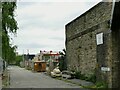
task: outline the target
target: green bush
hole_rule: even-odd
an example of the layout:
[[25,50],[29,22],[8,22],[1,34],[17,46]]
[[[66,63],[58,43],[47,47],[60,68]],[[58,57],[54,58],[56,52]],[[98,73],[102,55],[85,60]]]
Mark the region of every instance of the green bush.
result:
[[97,88],[108,88],[108,84],[104,82],[97,82],[96,85]]
[[75,74],[75,78],[80,79],[81,75],[81,72],[80,71],[76,71]]
[[76,79],[80,79],[85,80],[86,78],[84,74],[83,73],[82,75],[80,71],[76,71],[75,73],[75,77]]
[[85,74],[81,74],[81,72],[80,71],[76,71],[75,74],[75,78],[78,79],[89,81],[95,83],[96,82],[96,78],[95,74],[92,74],[88,76],[85,76]]
[[95,83],[96,81],[96,75],[94,74],[89,75],[86,79],[86,81],[89,81]]

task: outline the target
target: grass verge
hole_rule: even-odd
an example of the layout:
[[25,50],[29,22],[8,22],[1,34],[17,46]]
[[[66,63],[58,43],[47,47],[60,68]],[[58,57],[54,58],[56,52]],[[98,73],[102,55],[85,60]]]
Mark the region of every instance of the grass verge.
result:
[[8,70],[6,70],[8,69],[4,70],[2,78],[2,88],[8,88],[10,84],[10,76]]

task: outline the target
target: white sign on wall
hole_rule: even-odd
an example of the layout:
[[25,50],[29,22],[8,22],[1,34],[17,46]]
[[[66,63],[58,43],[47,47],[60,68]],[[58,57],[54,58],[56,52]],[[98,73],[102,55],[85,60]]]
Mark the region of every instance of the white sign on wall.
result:
[[103,33],[100,33],[96,35],[97,46],[98,45],[103,44]]
[[110,68],[108,67],[101,67],[101,71],[110,71]]

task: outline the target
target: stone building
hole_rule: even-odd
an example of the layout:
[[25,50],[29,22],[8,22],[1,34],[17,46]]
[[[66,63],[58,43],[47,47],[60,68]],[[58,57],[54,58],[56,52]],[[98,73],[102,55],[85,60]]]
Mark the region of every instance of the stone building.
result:
[[119,32],[120,27],[119,23],[120,17],[120,2],[101,2],[96,5],[66,25],[66,50],[67,66],[68,70],[82,71],[80,72],[85,75],[88,76],[91,74],[95,74],[97,78],[97,81],[103,81],[107,83],[108,85],[108,87],[112,87],[112,88],[116,87],[120,87],[120,61],[119,57],[120,55],[120,30]]

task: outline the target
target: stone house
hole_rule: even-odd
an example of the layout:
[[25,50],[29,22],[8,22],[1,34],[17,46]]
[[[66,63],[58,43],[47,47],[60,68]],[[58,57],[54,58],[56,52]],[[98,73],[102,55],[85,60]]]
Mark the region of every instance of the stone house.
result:
[[97,81],[103,81],[107,83],[109,88],[120,87],[120,58],[119,60],[120,53],[120,39],[119,41],[120,35],[119,36],[120,32],[119,30],[120,28],[119,22],[120,18],[120,2],[101,2],[96,5],[78,17],[69,23],[65,26],[66,30],[66,50],[67,66],[68,70],[81,71],[81,73],[86,75],[87,76],[92,75],[90,74],[95,74],[97,78]]

